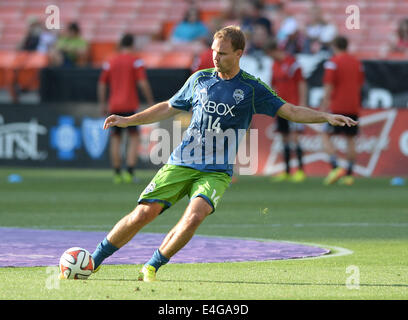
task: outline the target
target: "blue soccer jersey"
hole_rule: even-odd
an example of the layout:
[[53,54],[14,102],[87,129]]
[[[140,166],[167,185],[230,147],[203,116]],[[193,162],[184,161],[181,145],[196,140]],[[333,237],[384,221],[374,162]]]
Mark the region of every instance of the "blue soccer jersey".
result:
[[191,76],[184,85],[169,101],[170,105],[175,108],[187,111],[192,110],[192,118],[189,126],[184,134],[182,141],[173,151],[167,163],[190,167],[202,171],[218,171],[225,172],[232,177],[234,160],[237,153],[240,140],[245,134],[249,127],[254,114],[264,114],[274,117],[277,111],[285,102],[267,85],[260,80],[242,70],[233,79],[225,80],[219,77],[217,72],[212,68],[198,71]]

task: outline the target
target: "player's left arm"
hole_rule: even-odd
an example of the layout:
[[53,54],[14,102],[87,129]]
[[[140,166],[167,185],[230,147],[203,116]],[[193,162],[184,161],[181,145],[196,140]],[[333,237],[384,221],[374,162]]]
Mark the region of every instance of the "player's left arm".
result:
[[319,111],[306,107],[300,106],[296,106],[292,104],[288,103],[284,103],[278,110],[277,115],[281,117],[294,122],[305,123],[322,123],[327,122],[334,126],[344,126],[346,125],[350,127],[357,125],[358,122],[346,116]]

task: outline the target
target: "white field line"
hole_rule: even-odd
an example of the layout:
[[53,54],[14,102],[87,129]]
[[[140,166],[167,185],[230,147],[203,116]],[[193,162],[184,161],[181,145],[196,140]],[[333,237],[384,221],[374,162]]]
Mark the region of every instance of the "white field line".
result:
[[[333,223],[306,223],[284,224],[278,224],[280,223],[272,224],[203,224],[202,227],[217,228],[263,228],[268,227],[277,228],[286,227],[301,228],[324,227],[368,227],[366,228],[374,227],[406,228],[408,227],[408,223],[387,223],[353,222],[335,222]],[[45,229],[66,230],[66,226],[56,225],[33,225],[28,229]],[[81,225],[81,231],[85,231],[82,229],[111,229],[114,225]],[[156,225],[147,227],[159,227],[170,228],[174,226],[170,224],[157,224]],[[8,226],[5,228],[23,228],[20,226]]]

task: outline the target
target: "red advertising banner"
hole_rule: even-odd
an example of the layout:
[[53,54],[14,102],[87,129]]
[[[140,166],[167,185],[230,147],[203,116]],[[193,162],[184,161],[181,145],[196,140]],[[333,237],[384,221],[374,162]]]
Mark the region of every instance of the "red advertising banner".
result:
[[[356,139],[357,158],[354,169],[356,175],[368,177],[373,176],[408,176],[408,110],[389,109],[385,110],[363,110],[360,119],[360,131]],[[258,129],[258,160],[257,175],[275,175],[285,170],[282,155],[282,142],[280,134],[276,130],[275,118],[256,115],[252,122],[252,129]],[[321,133],[324,129],[324,124],[305,125],[305,130],[300,139],[304,152],[304,168],[307,175],[323,176],[328,174],[330,168],[328,155],[323,151]],[[346,168],[347,164],[345,153],[346,149],[346,139],[341,136],[333,136],[333,141],[338,154],[338,164]],[[296,168],[298,163],[293,153],[291,160],[291,167]]]

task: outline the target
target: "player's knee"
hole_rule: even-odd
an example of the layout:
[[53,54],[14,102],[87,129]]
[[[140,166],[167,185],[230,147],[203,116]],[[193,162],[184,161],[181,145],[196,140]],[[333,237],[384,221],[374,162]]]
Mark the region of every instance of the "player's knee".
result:
[[160,212],[158,207],[152,204],[140,204],[131,212],[130,217],[130,223],[133,224],[140,224],[144,225],[150,222],[156,218]]
[[189,228],[196,228],[203,222],[207,215],[205,213],[196,211],[191,211],[186,215],[185,216],[185,225]]

